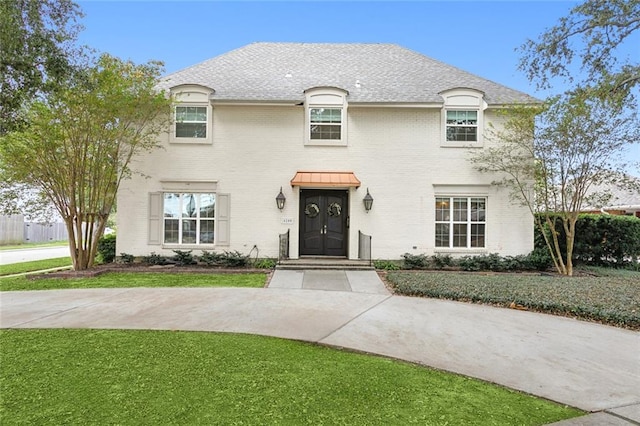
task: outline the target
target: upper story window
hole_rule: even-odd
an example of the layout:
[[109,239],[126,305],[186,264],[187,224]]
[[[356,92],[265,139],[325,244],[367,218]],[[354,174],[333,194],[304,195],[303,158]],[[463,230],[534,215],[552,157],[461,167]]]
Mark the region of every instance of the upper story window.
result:
[[446,110],[446,142],[478,142],[478,110]]
[[342,108],[310,108],[310,140],[341,140],[342,130]]
[[483,93],[472,89],[453,89],[440,93],[444,100],[444,105],[442,113],[442,123],[441,146],[446,147],[465,147],[482,146],[483,120],[484,111],[487,106],[483,99]]
[[209,100],[213,90],[202,86],[192,85],[182,85],[172,89],[172,95],[176,103],[174,110],[174,115],[170,138],[170,142],[175,143],[196,143],[203,144],[212,143],[212,123],[213,125],[212,114],[213,110]]
[[347,146],[347,137],[346,118],[347,104],[346,97],[348,93],[344,90],[338,88],[326,87],[319,87],[310,89],[305,91],[305,145]]
[[206,138],[207,134],[207,107],[175,106],[175,136],[178,138]]

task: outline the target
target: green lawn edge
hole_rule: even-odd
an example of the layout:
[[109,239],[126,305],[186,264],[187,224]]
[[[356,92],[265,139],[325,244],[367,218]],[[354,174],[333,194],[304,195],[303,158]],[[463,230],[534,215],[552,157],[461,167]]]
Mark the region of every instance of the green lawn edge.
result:
[[40,271],[55,268],[69,267],[72,265],[71,258],[67,256],[68,257],[64,257],[16,263],[4,265],[0,265],[0,278],[4,276]]
[[108,272],[97,276],[91,277],[65,278],[43,278],[31,279],[27,277],[9,277],[0,279],[0,291],[48,290],[59,289],[117,288],[124,288],[145,287],[149,288],[170,287],[227,287],[258,288],[266,286],[267,273],[182,273],[160,272]]
[[0,414],[4,424],[360,424],[499,425],[542,425],[582,415],[583,411],[482,381],[405,362],[312,344],[269,337],[235,334],[171,331],[74,330],[55,329],[51,330],[0,330],[2,362],[0,366]]

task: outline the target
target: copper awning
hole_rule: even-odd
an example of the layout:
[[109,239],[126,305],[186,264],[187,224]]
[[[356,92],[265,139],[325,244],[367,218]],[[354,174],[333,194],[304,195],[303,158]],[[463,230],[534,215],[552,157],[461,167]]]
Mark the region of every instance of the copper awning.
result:
[[353,187],[359,188],[361,182],[356,177],[353,172],[340,172],[298,171],[291,181],[291,185],[294,186],[317,188]]

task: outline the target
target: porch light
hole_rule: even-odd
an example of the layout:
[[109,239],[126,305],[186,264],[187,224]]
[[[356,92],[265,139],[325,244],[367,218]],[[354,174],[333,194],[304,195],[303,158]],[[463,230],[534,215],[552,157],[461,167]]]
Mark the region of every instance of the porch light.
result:
[[277,208],[282,211],[285,205],[286,199],[282,191],[282,187],[281,186],[279,194],[276,196],[276,200]]
[[373,202],[374,201],[372,196],[370,194],[368,188],[367,189],[367,193],[363,199],[364,206],[367,213],[371,210]]

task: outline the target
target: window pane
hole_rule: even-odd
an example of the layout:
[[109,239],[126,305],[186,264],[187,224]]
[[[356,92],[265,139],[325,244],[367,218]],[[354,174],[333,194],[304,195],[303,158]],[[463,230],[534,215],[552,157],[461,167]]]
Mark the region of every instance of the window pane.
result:
[[197,221],[195,220],[190,219],[186,220],[182,220],[182,244],[196,244],[196,231]]
[[450,218],[450,205],[449,198],[436,198],[435,204],[436,212],[436,221],[448,221]]
[[311,139],[337,140],[341,140],[341,126],[337,125],[311,125]]
[[476,222],[480,221],[481,222],[485,221],[486,205],[486,200],[483,198],[471,198],[471,221]]
[[454,198],[453,203],[454,210],[453,213],[453,221],[467,221],[467,198]]
[[206,123],[176,123],[176,137],[201,138],[206,138]]
[[471,247],[485,247],[485,224],[471,224]]
[[467,224],[453,224],[453,247],[467,247]]
[[179,217],[180,213],[180,198],[179,194],[171,193],[164,193],[164,218],[175,218]]
[[214,243],[214,220],[202,220],[200,223],[200,243],[205,244],[210,244]]
[[215,194],[200,194],[200,218],[215,218]]
[[317,108],[311,108],[310,111],[310,121],[313,123],[341,123],[341,109]]
[[182,217],[196,217],[197,212],[196,203],[196,194],[182,194]]
[[436,238],[436,247],[449,247],[449,224],[436,224],[436,230],[435,228]]
[[178,231],[179,224],[179,220],[175,219],[165,219],[164,224],[164,243],[178,243],[179,229]]

